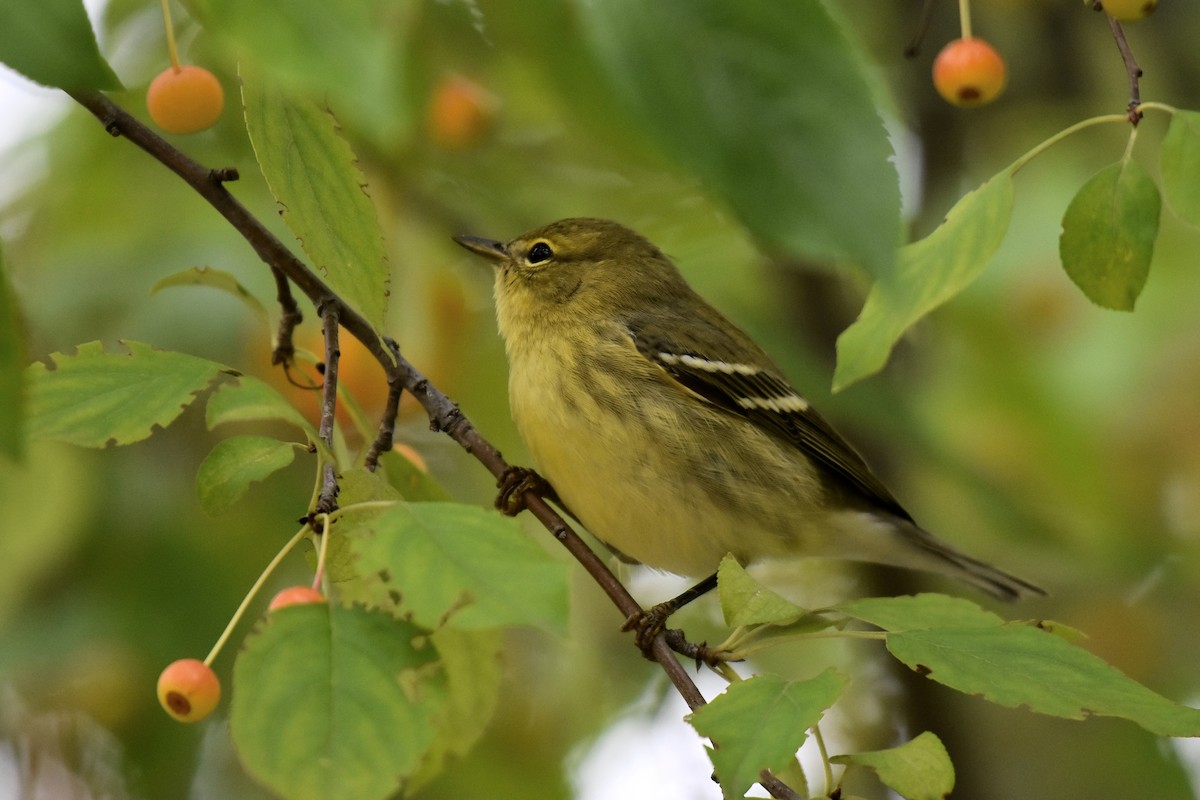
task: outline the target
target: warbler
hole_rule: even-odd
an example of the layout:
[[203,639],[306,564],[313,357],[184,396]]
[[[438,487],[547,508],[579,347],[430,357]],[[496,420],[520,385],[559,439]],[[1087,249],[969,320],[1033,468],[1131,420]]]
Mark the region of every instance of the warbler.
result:
[[495,308],[510,367],[509,394],[513,420],[536,465],[567,511],[625,560],[704,580],[662,609],[666,614],[715,585],[715,569],[728,553],[743,564],[769,558],[815,556],[873,562],[949,575],[1005,600],[1041,592],[1036,586],[962,553],[920,527],[846,440],[810,405],[755,342],[690,288],[672,261],[651,242],[619,223],[591,217],[556,221],[505,243],[472,236],[455,237],[458,243],[495,264]]

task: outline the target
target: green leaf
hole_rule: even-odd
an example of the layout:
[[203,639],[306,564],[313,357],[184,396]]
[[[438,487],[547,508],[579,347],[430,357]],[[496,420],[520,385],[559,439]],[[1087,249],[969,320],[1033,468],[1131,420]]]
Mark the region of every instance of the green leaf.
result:
[[845,684],[845,678],[830,668],[811,680],[790,682],[773,675],[760,675],[732,684],[709,704],[698,709],[690,715],[691,724],[700,734],[711,739],[717,747],[708,751],[726,797],[742,797],[764,769],[779,770],[792,759],[803,743],[809,730],[820,720],[822,713],[836,701]]
[[0,61],[32,80],[45,85],[70,90],[117,90],[122,88],[119,79],[100,53],[87,13],[81,0],[40,0],[36,2],[22,2],[12,0],[0,4]]
[[403,778],[416,770],[435,737],[435,723],[444,708],[444,677],[436,665],[436,653],[421,630],[382,612],[309,603],[277,610],[247,640],[234,668],[234,687],[230,719],[232,736],[247,769],[260,780],[290,800],[326,800],[337,797],[371,800],[393,796]]
[[924,593],[913,596],[867,598],[856,600],[839,606],[838,610],[850,616],[888,631],[896,631],[951,627],[995,627],[1005,624],[1005,620],[968,600],[936,593]]
[[566,568],[523,534],[515,521],[493,512],[461,504],[429,502],[398,505],[370,522],[373,533],[354,542],[361,575],[384,575],[383,594],[393,590],[401,596],[401,611],[410,613],[415,621],[432,629],[444,625],[467,630],[515,625],[539,626],[560,634],[565,631],[567,602]]
[[281,421],[300,428],[308,433],[312,442],[318,438],[315,430],[294,407],[273,388],[257,378],[241,375],[235,382],[222,384],[209,400],[206,409],[206,426],[211,430],[224,423],[241,422]]
[[954,767],[944,746],[938,737],[930,732],[925,732],[910,741],[896,748],[834,757],[830,759],[832,763],[861,765],[874,770],[882,782],[907,800],[943,800],[953,791],[955,780]]
[[807,615],[809,611],[792,603],[754,580],[731,554],[722,560],[718,570],[718,587],[721,605],[726,624],[732,627],[764,623],[775,623],[794,620]]
[[1191,225],[1200,227],[1200,111],[1177,111],[1173,116],[1163,141],[1160,157],[1163,193],[1168,204],[1180,218]]
[[80,345],[74,355],[56,353],[50,356],[52,369],[39,362],[27,367],[30,437],[60,441],[88,447],[102,447],[110,443],[123,445],[149,438],[155,427],[164,427],[174,420],[220,372],[229,370],[220,364],[181,353],[156,350],[145,344],[129,341],[123,343],[129,353],[107,353],[99,341]]
[[1156,186],[1144,168],[1135,161],[1127,160],[1106,167],[1086,182],[1070,203],[1063,219],[1059,254],[1066,272],[1092,302],[1103,307],[1119,310],[1132,310],[1147,278],[1158,229],[1161,200]]
[[330,111],[306,99],[291,98],[265,85],[260,75],[243,75],[243,91],[247,128],[259,164],[271,191],[282,207],[282,216],[314,264],[326,277],[332,289],[377,327],[382,327],[388,299],[390,275],[375,209],[365,189],[365,179],[348,144],[339,136],[337,124]]
[[183,270],[163,278],[151,288],[151,296],[165,288],[184,286],[206,286],[226,292],[240,300],[263,325],[267,330],[271,331],[272,326],[269,314],[263,304],[240,283],[234,275],[222,270],[206,267]]
[[21,460],[25,450],[25,383],[24,368],[27,363],[22,319],[16,298],[8,279],[2,251],[0,247],[0,454],[14,460]]
[[902,631],[887,634],[887,647],[893,655],[913,669],[959,691],[979,695],[996,704],[1013,707],[1024,706],[1036,712],[1077,720],[1092,715],[1128,718],[1153,733],[1165,736],[1200,736],[1200,710],[1177,705],[1131,679],[1101,659],[1058,636],[1027,625],[993,627],[974,626]]
[[785,3],[733,3],[722,0],[614,0],[590,2],[575,3],[596,58],[638,122],[656,138],[662,152],[698,175],[766,244],[809,258],[856,262],[877,277],[890,271],[900,237],[898,181],[886,132],[873,102],[871,81],[863,57],[821,1],[807,0]]
[[925,238],[901,248],[895,271],[880,277],[874,285],[857,320],[838,337],[834,386],[835,392],[876,372],[884,366],[894,346],[906,330],[931,311],[957,294],[978,277],[1001,244],[1010,224],[1013,202],[1011,167],[998,173],[980,187],[964,196],[948,213],[944,222]]
[[197,476],[197,488],[201,504],[205,512],[213,516],[223,513],[245,494],[251,483],[262,480],[293,462],[296,444],[259,436],[237,436],[220,441],[201,464]]

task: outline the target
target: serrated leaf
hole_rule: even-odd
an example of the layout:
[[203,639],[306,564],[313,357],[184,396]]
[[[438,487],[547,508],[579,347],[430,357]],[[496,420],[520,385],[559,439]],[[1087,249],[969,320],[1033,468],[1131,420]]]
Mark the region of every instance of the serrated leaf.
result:
[[863,598],[838,606],[838,611],[887,631],[896,631],[951,627],[992,627],[1004,625],[1004,619],[966,599],[935,593],[924,593],[913,596]]
[[202,508],[210,515],[215,516],[225,511],[244,495],[251,484],[261,480],[291,464],[294,458],[296,445],[267,437],[255,436],[237,436],[220,441],[201,464],[197,476],[197,489]]
[[393,796],[404,777],[415,771],[435,737],[435,722],[444,709],[444,677],[435,664],[437,655],[424,632],[383,612],[310,603],[278,610],[248,638],[235,666],[230,730],[246,767],[254,776],[290,800],[326,800],[337,797],[371,800]]
[[367,194],[365,179],[348,144],[339,136],[337,124],[330,111],[304,98],[290,98],[265,84],[260,75],[243,75],[243,97],[248,131],[258,162],[272,194],[281,205],[283,218],[315,266],[325,275],[330,287],[378,328],[382,327],[387,306],[390,278],[381,232],[373,204]]
[[467,630],[516,625],[536,625],[560,634],[565,631],[567,603],[566,568],[523,534],[515,521],[492,512],[459,503],[405,503],[380,515],[370,523],[373,533],[352,544],[359,558],[360,573],[386,575],[385,590],[394,590],[401,598],[400,609],[421,624],[435,629],[444,625]]
[[1160,157],[1163,193],[1168,204],[1181,219],[1193,226],[1200,227],[1200,111],[1177,111],[1173,116],[1163,141]]
[[837,364],[834,380],[835,392],[874,373],[883,367],[897,341],[913,324],[964,289],[979,276],[1002,242],[1010,224],[1013,202],[1011,167],[998,173],[980,187],[961,198],[947,214],[944,222],[925,238],[901,248],[894,272],[880,276],[872,288],[857,320],[840,335],[837,341]]
[[836,701],[845,684],[845,678],[830,668],[813,679],[802,681],[786,681],[778,676],[765,674],[732,684],[709,704],[694,711],[689,718],[694,728],[718,747],[708,750],[725,797],[742,797],[764,769],[779,770],[792,759],[806,738],[807,731],[819,721],[824,711]]
[[282,421],[300,428],[309,434],[312,441],[317,441],[316,431],[293,406],[274,389],[264,382],[251,376],[240,375],[235,382],[222,384],[209,400],[206,409],[206,425],[211,430],[224,423],[243,422]]
[[122,86],[115,73],[101,55],[85,8],[81,0],[41,0],[37,2],[0,2],[0,61],[32,80],[45,85],[70,90],[120,90]]
[[16,299],[9,282],[4,261],[3,249],[0,247],[0,454],[14,460],[21,460],[25,450],[25,366],[27,362],[21,316]]
[[28,385],[29,435],[33,438],[61,441],[86,447],[102,447],[110,443],[123,445],[149,438],[154,428],[169,425],[221,371],[230,371],[220,364],[181,353],[157,350],[146,344],[126,340],[127,353],[107,352],[99,341],[80,345],[74,354],[51,354],[52,369],[39,362],[29,365],[25,374]]
[[709,188],[730,206],[745,226],[772,247],[809,258],[856,262],[875,276],[890,272],[900,234],[898,181],[887,134],[873,102],[871,80],[864,58],[820,0],[779,3],[732,3],[721,0],[617,0],[580,2],[575,5],[583,20],[582,27],[603,70],[640,125],[656,138],[662,152],[702,178]]
[[942,800],[949,796],[954,787],[955,779],[954,767],[944,746],[939,738],[931,732],[924,732],[903,745],[889,749],[831,757],[831,763],[862,765],[874,770],[883,783],[907,800]]
[[1200,710],[1177,705],[1131,679],[1101,659],[1055,635],[1028,625],[1011,626],[946,628],[894,632],[887,635],[887,647],[894,656],[918,672],[962,692],[979,695],[996,704],[1013,707],[1024,706],[1039,713],[1073,719],[1094,715],[1119,717],[1131,720],[1152,732],[1164,736],[1200,736]]
[[151,296],[166,288],[184,286],[206,286],[226,292],[241,301],[262,324],[266,329],[271,330],[270,317],[264,305],[240,283],[234,275],[222,270],[206,267],[197,268],[193,267],[162,278],[151,288]]
[[797,619],[808,614],[807,610],[789,601],[755,581],[730,554],[722,560],[718,570],[718,586],[720,601],[726,624],[732,627],[765,623],[774,623]]
[[1059,250],[1064,270],[1090,300],[1100,306],[1117,310],[1132,310],[1147,280],[1158,228],[1161,200],[1156,186],[1146,170],[1136,161],[1127,160],[1106,167],[1086,182],[1071,201],[1063,219]]

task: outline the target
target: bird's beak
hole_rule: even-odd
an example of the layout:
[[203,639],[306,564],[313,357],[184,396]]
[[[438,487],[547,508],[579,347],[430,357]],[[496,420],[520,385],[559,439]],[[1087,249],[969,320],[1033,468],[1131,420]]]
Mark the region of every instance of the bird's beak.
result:
[[508,257],[504,243],[480,237],[462,235],[453,237],[455,241],[464,248],[491,261],[500,261]]

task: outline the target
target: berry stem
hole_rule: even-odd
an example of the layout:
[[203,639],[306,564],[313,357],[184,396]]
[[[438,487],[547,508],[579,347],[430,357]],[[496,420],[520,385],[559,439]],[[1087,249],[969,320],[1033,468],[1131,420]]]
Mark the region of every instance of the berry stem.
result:
[[972,30],[969,0],[959,0],[960,21],[961,29],[961,38],[966,39],[972,38]]
[[319,589],[323,577],[326,560],[326,555],[328,547],[330,522],[330,514],[324,514],[322,517],[322,527],[320,535],[320,544],[317,563],[312,584],[314,591]]
[[174,36],[173,27],[169,5],[169,0],[161,0],[161,5],[165,28],[170,61],[175,70],[179,70],[181,65],[178,56],[176,41]]
[[309,526],[305,525],[286,543],[268,564],[252,586],[236,610],[222,633],[204,660],[204,664],[209,666],[223,647],[242,618],[250,604],[257,595],[266,581],[275,570],[284,558],[310,530]]
[[1011,173],[1015,174],[1034,158],[1054,145],[1073,134],[1085,128],[1101,124],[1116,123],[1123,123],[1129,121],[1126,114],[1112,114],[1089,118],[1074,124],[1043,141],[1017,159],[1010,167]]

